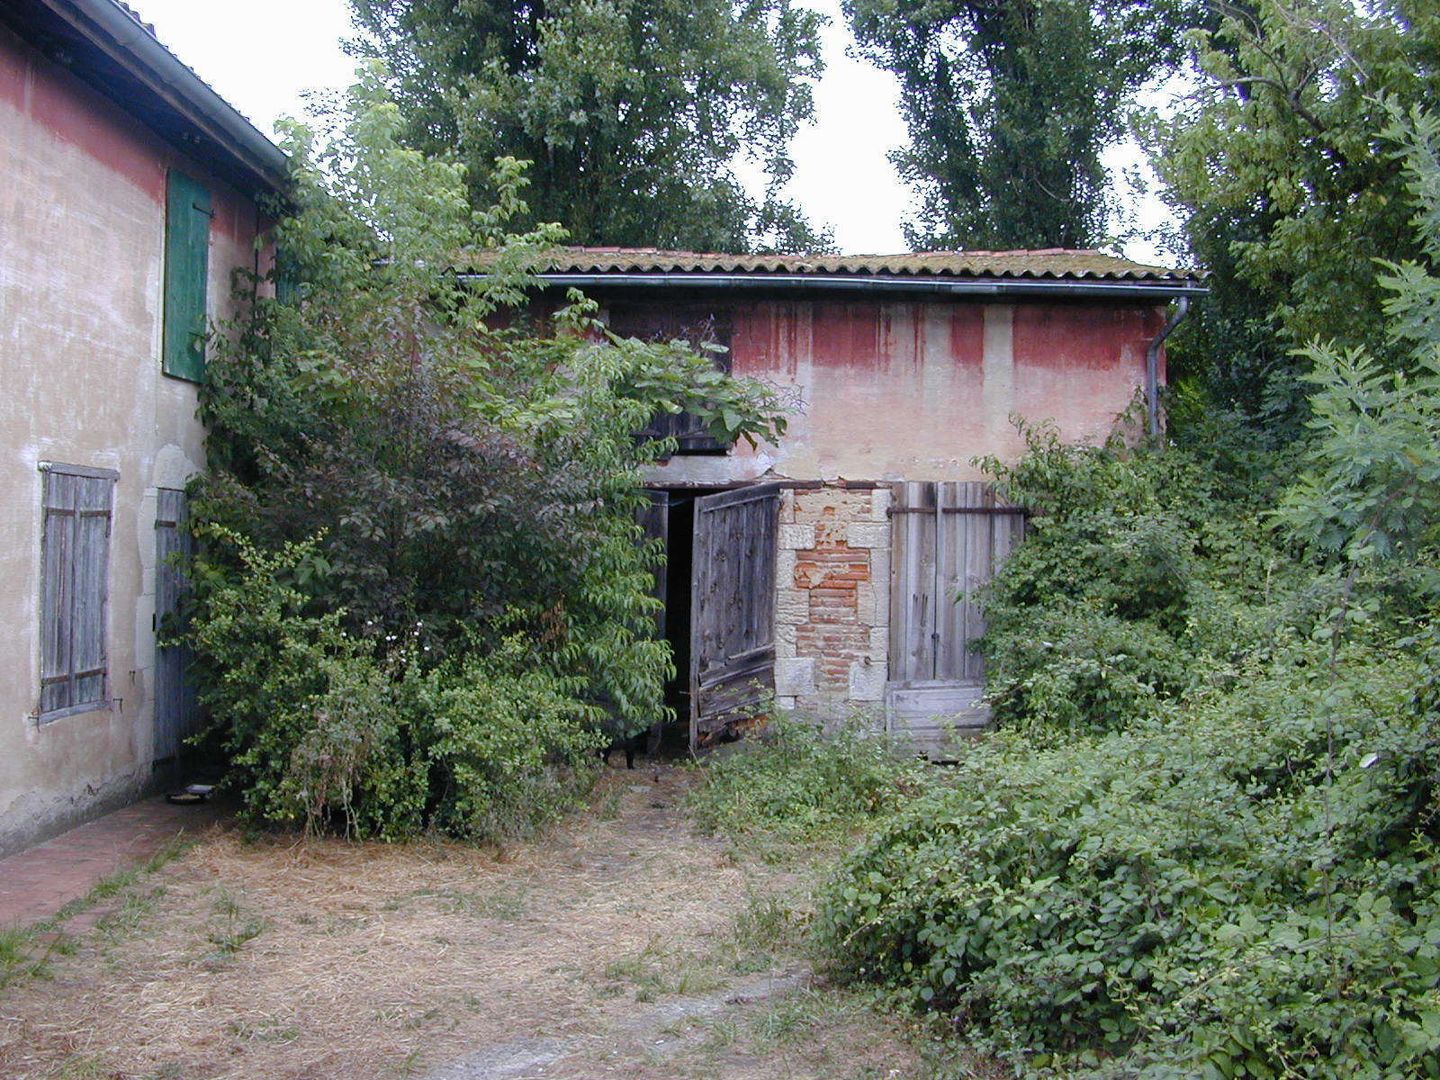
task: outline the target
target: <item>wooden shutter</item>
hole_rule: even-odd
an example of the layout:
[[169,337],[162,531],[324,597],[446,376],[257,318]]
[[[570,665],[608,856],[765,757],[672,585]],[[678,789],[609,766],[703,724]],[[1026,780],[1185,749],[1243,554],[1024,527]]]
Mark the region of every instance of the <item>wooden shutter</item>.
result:
[[946,724],[962,729],[988,723],[988,712],[981,703],[984,683],[983,659],[975,645],[985,629],[979,595],[1024,534],[1024,510],[1001,503],[988,485],[977,482],[911,482],[895,485],[892,509],[892,600],[890,669],[886,692],[887,721],[892,731],[904,734],[930,751],[941,745]]
[[[617,336],[649,341],[687,341],[694,349],[706,344],[722,346],[725,351],[711,354],[718,369],[730,373],[731,360],[730,350],[732,331],[728,313],[702,308],[679,306],[616,304],[611,307],[609,327]],[[714,439],[700,418],[688,412],[656,414],[639,436],[654,439],[674,436],[679,454],[724,453],[731,445]]]
[[106,700],[106,615],[108,599],[108,564],[115,478],[114,472],[53,464],[47,469],[44,482],[41,602],[41,660],[40,715],[46,719],[99,704]]
[[[199,710],[193,685],[187,674],[194,652],[186,645],[157,646],[155,656],[155,694],[154,711],[155,733],[154,760],[158,762],[177,757],[185,739],[198,730]],[[189,586],[181,567],[175,564],[176,557],[194,554],[194,541],[188,527],[188,506],[185,491],[161,488],[157,492],[156,536],[157,550],[155,599],[157,632],[164,633],[183,629],[175,621],[181,617],[181,601]]]
[[212,217],[210,194],[202,185],[180,172],[171,170],[168,176],[163,312],[163,369],[166,374],[196,382],[202,381],[204,371],[210,225]]

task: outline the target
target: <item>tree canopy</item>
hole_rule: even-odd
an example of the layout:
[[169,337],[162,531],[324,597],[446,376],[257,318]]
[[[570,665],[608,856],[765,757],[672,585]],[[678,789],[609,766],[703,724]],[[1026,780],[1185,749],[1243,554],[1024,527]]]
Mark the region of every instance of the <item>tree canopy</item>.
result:
[[1102,240],[1111,207],[1110,180],[1100,152],[1123,130],[1125,107],[1132,93],[1160,66],[1176,57],[1179,32],[1199,18],[1197,4],[1179,0],[1144,3],[1110,0],[845,0],[844,9],[865,57],[897,75],[911,144],[891,155],[903,177],[919,194],[918,210],[905,229],[912,247],[1088,247]]
[[[778,191],[793,171],[787,145],[800,126],[812,117],[811,85],[822,69],[818,37],[822,15],[782,0],[352,0],[356,24],[369,35],[354,48],[385,61],[412,145],[429,153],[456,148],[467,163],[476,204],[494,201],[489,177],[498,156],[529,161],[528,215],[517,226],[558,221],[575,243],[743,251],[763,248],[813,251],[830,245]],[[736,171],[746,159],[763,170],[769,187],[763,199],[750,196]]]
[[1440,93],[1440,13],[1429,2],[1386,0],[1361,7],[1342,0],[1259,0],[1251,6],[1220,5],[1221,22],[1193,38],[1202,84],[1187,106],[1167,119],[1151,118],[1143,125],[1154,162],[1196,257],[1211,273],[1212,294],[1180,341],[1178,373],[1207,383],[1220,402],[1234,402],[1253,415],[1297,417],[1307,394],[1299,381],[1310,361],[1295,351],[1317,339],[1370,348],[1386,366],[1405,366],[1405,356],[1387,344],[1376,259],[1403,260],[1420,254],[1395,142],[1380,134],[1391,125],[1387,108],[1433,102]]
[[[596,306],[579,295],[539,297],[533,263],[558,237],[554,224],[508,236],[509,221],[523,214],[520,163],[502,158],[491,177],[499,200],[477,209],[468,197],[466,169],[403,145],[403,118],[372,70],[315,132],[294,125],[286,144],[296,173],[291,208],[275,228],[290,287],[273,297],[242,275],[240,317],[213,337],[201,399],[210,470],[192,483],[191,522],[207,541],[192,568],[192,675],[252,815],[390,839],[433,827],[463,836],[492,837],[542,824],[592,775],[594,745],[662,720],[671,649],[655,636],[653,573],[660,554],[636,523],[642,468],[674,450],[674,439],[636,437],[657,413],[691,412],[722,440],[772,438],[785,428],[777,397],[767,386],[718,372],[713,356],[682,345],[617,339],[595,318]],[[458,252],[471,252],[486,268],[478,281],[447,272]]]

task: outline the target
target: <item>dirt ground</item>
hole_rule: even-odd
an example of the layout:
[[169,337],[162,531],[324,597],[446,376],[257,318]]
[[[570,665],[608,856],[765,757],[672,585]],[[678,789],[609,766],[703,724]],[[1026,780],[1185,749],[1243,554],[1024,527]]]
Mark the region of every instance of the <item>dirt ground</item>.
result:
[[897,1028],[810,976],[797,937],[808,906],[804,868],[768,865],[692,831],[678,805],[694,774],[677,766],[608,769],[594,806],[543,841],[493,852],[445,842],[389,846],[273,839],[247,843],[236,831],[217,827],[176,860],[127,886],[98,925],[51,957],[46,974],[0,989],[0,1076],[9,1079],[423,1078],[429,1080],[628,1077],[632,1080],[911,1077],[930,1075]]

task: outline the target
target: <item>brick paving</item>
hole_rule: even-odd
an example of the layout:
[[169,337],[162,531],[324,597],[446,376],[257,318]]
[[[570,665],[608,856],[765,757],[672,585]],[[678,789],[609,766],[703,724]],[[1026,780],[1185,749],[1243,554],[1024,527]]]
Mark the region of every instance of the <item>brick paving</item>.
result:
[[[86,896],[95,885],[111,875],[147,861],[183,833],[193,835],[222,816],[224,810],[213,802],[186,806],[169,805],[162,797],[147,799],[70,830],[40,844],[0,860],[0,928],[24,926],[53,917],[67,902]],[[92,923],[99,913],[91,913],[83,921]]]

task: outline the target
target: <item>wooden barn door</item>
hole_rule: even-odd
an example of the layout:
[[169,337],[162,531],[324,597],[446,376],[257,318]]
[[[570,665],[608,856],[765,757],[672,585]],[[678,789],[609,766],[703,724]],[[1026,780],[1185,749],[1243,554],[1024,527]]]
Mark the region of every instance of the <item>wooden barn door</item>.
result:
[[[155,660],[155,726],[154,761],[159,762],[177,759],[185,738],[197,731],[198,711],[194,690],[186,674],[193,652],[186,646],[157,646]],[[187,501],[184,491],[162,488],[157,491],[157,513],[156,522],[157,552],[155,600],[155,622],[157,634],[172,629],[168,617],[178,616],[181,598],[188,585],[181,571],[169,558],[176,553],[190,554],[193,549],[193,540],[187,526]]]
[[913,482],[896,485],[892,507],[892,604],[890,676],[886,691],[886,719],[891,730],[927,748],[942,741],[946,726],[962,729],[979,727],[988,722],[988,711],[979,703],[984,691],[983,660],[975,645],[985,628],[979,594],[1024,534],[1024,510],[998,501],[989,485],[977,482]]
[[693,752],[720,740],[727,730],[754,717],[773,692],[775,659],[774,630],[775,577],[780,486],[768,483],[695,499],[692,574],[690,696],[690,745]]

